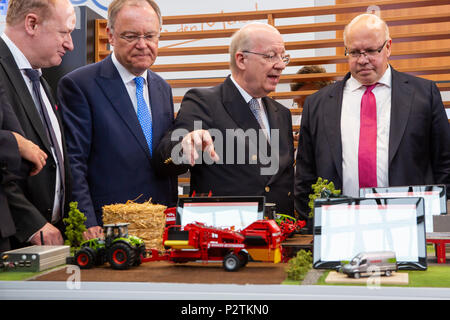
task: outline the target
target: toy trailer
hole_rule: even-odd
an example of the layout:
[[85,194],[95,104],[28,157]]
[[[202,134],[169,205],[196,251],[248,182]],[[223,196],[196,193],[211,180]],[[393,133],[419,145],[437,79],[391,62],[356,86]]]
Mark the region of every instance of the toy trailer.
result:
[[361,274],[379,273],[384,274],[387,276],[391,276],[392,272],[397,270],[397,262],[395,252],[389,251],[379,251],[375,252],[366,252],[360,253],[353,258],[349,263],[341,267],[340,271],[348,275],[357,279],[360,278]]

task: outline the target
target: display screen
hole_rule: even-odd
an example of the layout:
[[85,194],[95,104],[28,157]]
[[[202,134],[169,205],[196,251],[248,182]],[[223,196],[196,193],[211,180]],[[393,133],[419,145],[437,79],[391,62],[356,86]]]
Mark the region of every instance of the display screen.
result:
[[193,198],[180,198],[177,210],[177,224],[184,226],[190,223],[201,222],[208,226],[223,228],[231,228],[237,231],[242,230],[255,221],[264,218],[264,197],[195,197]]
[[338,268],[343,261],[349,261],[360,252],[387,251],[395,251],[400,269],[426,269],[426,250],[424,212],[424,198],[408,198],[349,199],[342,199],[316,200],[314,214],[314,244],[313,255],[315,268]]
[[446,187],[442,185],[430,185],[428,186],[420,186],[398,187],[374,188],[366,188],[360,189],[360,197],[370,198],[379,197],[387,198],[396,197],[424,197],[425,215],[425,222],[426,232],[433,232],[433,215],[447,214],[446,197]]

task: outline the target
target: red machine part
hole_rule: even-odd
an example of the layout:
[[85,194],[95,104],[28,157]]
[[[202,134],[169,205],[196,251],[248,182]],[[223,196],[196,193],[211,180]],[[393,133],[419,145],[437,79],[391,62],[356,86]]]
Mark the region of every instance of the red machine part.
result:
[[175,225],[176,221],[176,207],[168,207],[164,212],[164,213],[166,217],[166,226]]
[[183,227],[173,225],[166,227],[163,238],[164,245],[169,248],[166,252],[161,253],[157,250],[153,250],[147,251],[149,257],[143,257],[142,262],[166,260],[177,263],[181,263],[191,261],[201,261],[205,263],[212,261],[223,261],[224,268],[229,271],[234,271],[246,265],[250,257],[254,260],[259,261],[271,261],[276,263],[281,261],[281,231],[275,221],[271,220],[260,220],[253,223],[239,233],[232,230],[209,227],[201,223],[195,223],[189,224]]

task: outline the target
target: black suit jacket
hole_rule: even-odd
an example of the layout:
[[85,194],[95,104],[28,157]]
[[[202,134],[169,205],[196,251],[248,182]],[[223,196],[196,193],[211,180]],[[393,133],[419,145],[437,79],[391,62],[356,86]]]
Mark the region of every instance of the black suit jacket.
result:
[[[0,84],[5,90],[5,98],[13,108],[22,128],[25,137],[33,142],[49,155],[47,159],[47,163],[43,170],[37,175],[26,179],[26,183],[23,185],[22,190],[26,198],[29,202],[21,205],[17,212],[13,212],[17,230],[16,236],[19,241],[24,241],[41,228],[46,222],[51,221],[55,192],[56,170],[56,165],[51,154],[50,143],[46,135],[45,129],[42,123],[34,102],[20,71],[9,49],[1,37],[0,40]],[[70,200],[70,170],[65,147],[65,142],[60,114],[56,109],[56,104],[49,85],[43,80],[41,80],[47,95],[53,107],[61,129],[63,154],[65,161],[65,199],[64,212],[68,211],[68,203]]]
[[[389,140],[389,186],[397,186],[435,184],[447,184],[447,191],[450,184],[450,130],[446,113],[441,98],[440,92],[434,82],[399,72],[392,68],[392,79],[391,118]],[[311,192],[311,186],[320,177],[333,181],[337,188],[342,188],[342,155],[341,132],[341,113],[344,84],[350,77],[350,72],[344,79],[322,89],[306,99],[302,116],[299,143],[299,149],[296,161],[296,185],[295,189],[298,208],[303,213],[308,213],[308,196]]]
[[[172,131],[168,132],[158,147],[155,153],[155,161],[159,161],[162,171],[182,173],[189,169],[188,165],[174,165],[172,150],[180,150],[176,146],[182,138],[171,141],[172,132],[184,134],[199,128],[200,122],[202,129],[208,129],[215,139],[214,145],[221,161],[217,164],[211,164],[211,159],[205,158],[204,162],[191,168],[191,180],[190,191],[198,193],[211,193],[216,196],[227,195],[241,196],[248,195],[262,195],[266,197],[266,202],[276,203],[279,213],[293,214],[293,152],[292,120],[289,110],[275,101],[266,97],[262,99],[265,106],[271,130],[278,129],[279,134],[278,145],[273,140],[269,146],[266,140],[256,138],[249,133],[258,131],[259,125],[242,96],[229,77],[224,82],[216,87],[204,89],[191,89],[184,97]],[[236,134],[241,138],[226,139],[227,134]],[[248,139],[240,139],[244,136],[239,134],[239,130],[243,133],[248,133]],[[272,133],[272,140],[276,138],[276,133]],[[268,174],[263,174],[266,168]],[[267,159],[266,155],[272,156]],[[268,152],[264,152],[265,147]]]
[[15,234],[16,231],[8,203],[7,194],[7,190],[11,185],[16,183],[15,179],[17,178],[16,173],[20,170],[21,162],[21,158],[19,152],[17,143],[15,138],[11,132],[13,131],[22,134],[21,129],[18,121],[11,107],[4,99],[4,92],[0,87],[0,238],[7,238]]

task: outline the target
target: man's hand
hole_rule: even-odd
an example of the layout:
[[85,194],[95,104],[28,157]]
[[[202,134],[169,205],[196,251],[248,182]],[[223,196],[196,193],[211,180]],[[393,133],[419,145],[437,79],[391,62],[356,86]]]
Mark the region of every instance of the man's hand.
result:
[[[32,245],[63,245],[64,241],[62,236],[59,230],[51,224],[50,223],[46,223],[39,231],[34,234],[30,241]],[[42,233],[42,237],[44,241],[44,243],[41,242],[41,231]]]
[[30,177],[36,175],[42,170],[46,163],[47,154],[43,151],[34,143],[15,132],[12,133],[16,139],[21,157],[29,161],[34,165],[30,173]]
[[195,161],[199,158],[198,150],[204,151],[208,153],[211,159],[216,162],[220,160],[214,148],[214,144],[212,138],[210,134],[207,130],[196,130],[191,132],[184,137],[182,141],[182,147],[183,155],[192,167],[195,165]]
[[88,240],[90,239],[99,238],[103,238],[104,236],[103,232],[103,228],[99,226],[95,226],[88,228],[83,234],[84,239]]

